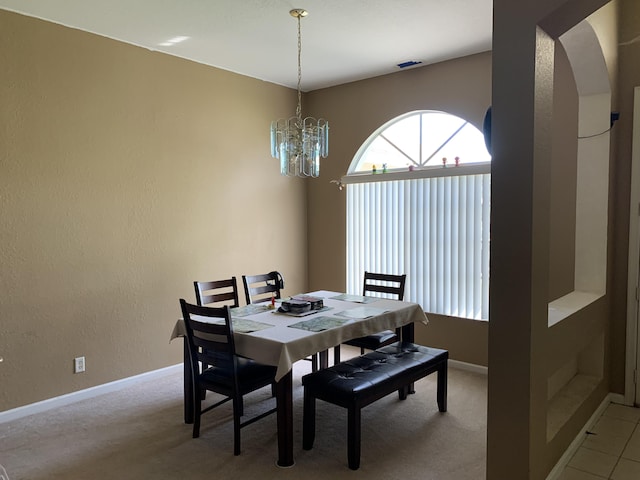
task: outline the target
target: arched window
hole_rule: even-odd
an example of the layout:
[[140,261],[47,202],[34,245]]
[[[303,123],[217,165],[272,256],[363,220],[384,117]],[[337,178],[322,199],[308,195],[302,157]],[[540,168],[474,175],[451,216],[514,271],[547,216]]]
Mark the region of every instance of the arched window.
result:
[[382,126],[367,139],[358,151],[342,181],[347,191],[347,287],[349,292],[359,293],[364,271],[407,275],[405,299],[420,303],[427,312],[477,319],[488,319],[489,264],[490,160],[482,134],[475,126],[460,118],[444,112],[418,111],[400,116]]
[[417,169],[428,167],[443,167],[443,162],[448,166],[455,166],[458,158],[458,164],[481,163],[490,162],[491,158],[485,147],[483,134],[474,126],[463,119],[445,112],[433,111],[419,111],[406,114],[396,118],[384,125],[367,140],[357,153],[348,173],[372,172],[374,167],[380,172],[386,164],[386,171],[406,171],[410,167]]

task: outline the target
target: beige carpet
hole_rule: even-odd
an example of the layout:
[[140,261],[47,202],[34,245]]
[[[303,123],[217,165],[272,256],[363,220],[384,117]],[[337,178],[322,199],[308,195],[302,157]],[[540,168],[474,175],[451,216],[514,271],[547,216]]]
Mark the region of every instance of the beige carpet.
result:
[[[416,383],[417,393],[400,402],[395,393],[362,410],[362,445],[361,468],[355,472],[348,469],[346,455],[346,410],[318,401],[316,439],[313,450],[304,451],[301,446],[302,402],[300,376],[309,371],[310,363],[302,361],[294,366],[294,453],[296,464],[290,468],[277,468],[276,417],[272,415],[242,430],[242,455],[233,457],[230,404],[204,415],[200,439],[191,439],[191,426],[182,422],[182,377],[178,374],[170,374],[160,380],[144,381],[125,389],[0,425],[0,464],[4,465],[11,480],[148,479],[339,479],[344,478],[454,480],[481,480],[485,478],[486,432],[486,376],[453,368],[449,369],[448,413],[437,412],[435,374]],[[274,402],[268,388],[248,396],[245,401],[247,412],[263,410]]]

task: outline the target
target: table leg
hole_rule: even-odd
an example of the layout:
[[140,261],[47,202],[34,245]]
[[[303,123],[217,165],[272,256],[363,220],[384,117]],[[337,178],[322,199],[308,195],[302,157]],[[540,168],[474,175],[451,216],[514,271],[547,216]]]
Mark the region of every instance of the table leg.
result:
[[324,369],[328,368],[328,350],[324,350],[324,351],[319,352],[319,367],[320,369]]
[[[401,341],[414,342],[414,323],[410,323],[403,326],[401,332]],[[407,393],[411,394],[415,394],[415,384],[411,383],[408,387],[408,391]]]
[[186,337],[183,338],[183,364],[184,386],[184,422],[187,424],[192,424],[194,420],[193,401],[193,393],[192,380],[190,368],[190,355],[188,349],[188,341]]
[[280,379],[276,384],[277,418],[278,454],[277,466],[286,467],[294,465],[293,452],[293,412],[292,389],[292,371],[290,371]]
[[414,342],[414,323],[408,323],[410,324],[404,325],[401,329],[401,340],[403,341]]

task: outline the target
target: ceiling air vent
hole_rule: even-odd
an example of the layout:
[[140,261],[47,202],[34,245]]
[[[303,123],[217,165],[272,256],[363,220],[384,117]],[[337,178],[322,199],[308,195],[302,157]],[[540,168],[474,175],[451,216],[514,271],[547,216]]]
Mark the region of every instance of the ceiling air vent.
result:
[[397,64],[398,67],[402,69],[403,68],[405,68],[420,64],[423,63],[420,61],[408,61],[401,63]]

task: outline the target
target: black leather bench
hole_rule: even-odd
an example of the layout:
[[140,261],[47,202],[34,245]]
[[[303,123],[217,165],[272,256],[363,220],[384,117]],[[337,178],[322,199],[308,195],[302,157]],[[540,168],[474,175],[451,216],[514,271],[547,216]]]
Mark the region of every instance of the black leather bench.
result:
[[437,385],[437,402],[439,411],[445,412],[447,408],[447,373],[448,351],[423,346],[408,342],[397,342],[390,345],[319,371],[303,376],[302,381],[304,389],[303,436],[303,449],[310,450],[313,446],[315,435],[315,400],[319,399],[348,409],[348,468],[355,470],[359,468],[361,440],[361,409],[366,406],[397,390],[401,400],[407,399],[412,383],[434,372],[438,372]]

